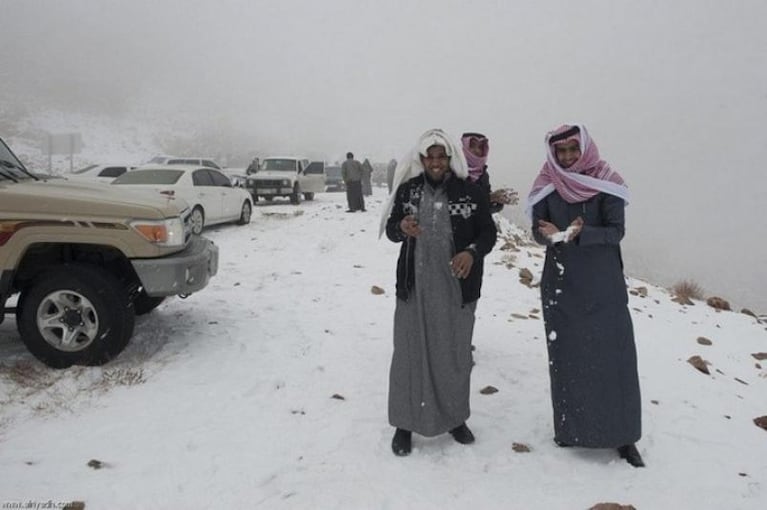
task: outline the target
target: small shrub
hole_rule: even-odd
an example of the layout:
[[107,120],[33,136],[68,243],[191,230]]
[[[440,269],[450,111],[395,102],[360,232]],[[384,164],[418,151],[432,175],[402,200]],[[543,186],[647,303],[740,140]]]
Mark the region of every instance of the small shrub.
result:
[[688,302],[693,299],[700,300],[704,299],[704,292],[701,286],[695,282],[690,280],[684,280],[675,284],[671,289],[677,301]]

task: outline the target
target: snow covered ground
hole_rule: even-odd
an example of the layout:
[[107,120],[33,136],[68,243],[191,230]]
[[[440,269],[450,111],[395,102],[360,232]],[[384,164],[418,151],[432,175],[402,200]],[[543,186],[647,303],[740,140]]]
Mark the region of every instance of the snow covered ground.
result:
[[[519,270],[527,267],[538,280],[544,251],[528,242],[522,230],[508,224],[489,258],[476,323],[471,426],[478,439],[473,446],[460,446],[448,435],[430,439],[415,436],[412,456],[397,458],[390,451],[391,430],[386,417],[397,245],[377,238],[379,215],[386,192],[377,188],[366,213],[346,214],[344,194],[319,194],[314,202],[258,204],[251,225],[218,227],[205,233],[220,246],[220,269],[207,289],[184,300],[173,298],[137,321],[135,336],[126,351],[105,367],[50,371],[25,352],[10,316],[0,327],[0,503],[84,501],[87,509],[267,508],[272,509],[586,509],[599,502],[617,502],[643,509],[763,509],[767,500],[767,431],[756,426],[753,419],[767,414],[767,361],[759,362],[752,354],[767,351],[767,325],[745,314],[717,311],[698,301],[694,306],[679,306],[664,289],[630,278],[628,282],[639,355],[644,434],[638,445],[648,467],[635,470],[609,450],[559,449],[553,443],[545,341],[538,290],[520,282]],[[699,372],[686,361],[695,354],[709,362],[710,376]],[[490,384],[500,391],[487,395],[479,392]],[[514,443],[526,445],[530,452],[516,452]],[[699,336],[711,340],[712,346],[698,343]]]

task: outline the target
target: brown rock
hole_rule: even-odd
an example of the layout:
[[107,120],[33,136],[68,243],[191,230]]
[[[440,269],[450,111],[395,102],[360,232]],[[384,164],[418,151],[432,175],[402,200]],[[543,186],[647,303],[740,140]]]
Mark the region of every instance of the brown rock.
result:
[[522,443],[518,443],[514,442],[512,445],[512,450],[518,453],[526,453],[531,451],[530,447],[527,445]]
[[599,503],[591,507],[589,510],[637,510],[633,505],[624,505],[617,503],[613,503]]
[[106,467],[106,463],[103,462],[95,459],[91,459],[87,464],[87,466],[97,470]]
[[499,391],[497,388],[491,385],[488,385],[480,390],[480,394],[488,395],[496,393]]
[[758,319],[758,316],[752,311],[746,308],[742,308],[740,312],[743,314],[749,315],[753,317]]
[[757,353],[752,353],[752,356],[756,359],[760,361],[765,360],[767,359],[767,352],[761,352]]
[[659,401],[657,400],[651,400],[651,403],[655,405],[659,405]]
[[647,297],[648,293],[648,289],[646,287],[642,286],[643,287],[637,287],[636,290],[642,298]]
[[67,503],[63,508],[63,510],[85,510],[86,506],[85,507],[85,502],[81,501],[74,501]]
[[754,423],[761,428],[767,430],[767,415],[753,419]]
[[686,361],[694,367],[701,372],[705,374],[710,375],[710,373],[707,365],[710,364],[697,355],[691,357]]
[[519,271],[520,282],[528,287],[532,287],[533,276],[532,272],[526,268],[521,268]]
[[511,317],[519,319],[528,319],[528,317],[529,316],[516,313],[512,313],[511,316]]
[[718,310],[730,311],[731,310],[729,302],[724,299],[719,297],[714,296],[708,298],[706,302],[708,305]]
[[704,337],[698,337],[697,339],[697,343],[703,345],[709,346],[712,345],[712,341]]
[[375,295],[380,295],[385,293],[384,289],[381,288],[377,286],[373,285],[371,288],[371,293]]
[[333,399],[342,400],[346,400],[344,399],[346,398],[339,394],[334,394],[330,397]]

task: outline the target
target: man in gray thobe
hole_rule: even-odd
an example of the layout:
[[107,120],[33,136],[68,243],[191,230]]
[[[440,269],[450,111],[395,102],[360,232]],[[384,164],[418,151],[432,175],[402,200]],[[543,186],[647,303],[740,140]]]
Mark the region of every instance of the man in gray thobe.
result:
[[389,378],[389,423],[396,428],[391,444],[394,455],[403,456],[411,453],[412,432],[429,437],[449,432],[458,443],[469,444],[476,440],[465,422],[469,417],[470,377],[472,364],[471,345],[476,306],[482,281],[483,258],[493,247],[497,234],[489,209],[487,193],[466,179],[467,171],[461,149],[440,130],[430,130],[422,136],[410,162],[411,168],[403,168],[403,175],[421,172],[397,188],[386,225],[386,236],[392,241],[402,243],[397,268],[397,296],[394,323],[394,347]]
[[342,165],[342,177],[346,186],[346,191],[348,206],[347,212],[354,212],[358,210],[365,211],[364,199],[362,193],[362,185],[363,169],[361,163],[354,159],[354,154],[348,151],[346,160]]

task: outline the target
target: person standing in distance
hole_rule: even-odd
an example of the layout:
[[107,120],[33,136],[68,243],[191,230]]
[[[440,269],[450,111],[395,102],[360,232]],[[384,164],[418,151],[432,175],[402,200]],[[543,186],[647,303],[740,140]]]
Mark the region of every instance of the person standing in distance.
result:
[[342,177],[346,186],[346,191],[348,206],[347,212],[365,211],[364,198],[362,192],[362,185],[363,169],[361,163],[354,158],[353,152],[347,152],[346,159],[342,165]]

